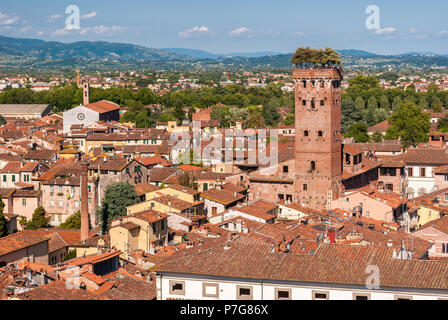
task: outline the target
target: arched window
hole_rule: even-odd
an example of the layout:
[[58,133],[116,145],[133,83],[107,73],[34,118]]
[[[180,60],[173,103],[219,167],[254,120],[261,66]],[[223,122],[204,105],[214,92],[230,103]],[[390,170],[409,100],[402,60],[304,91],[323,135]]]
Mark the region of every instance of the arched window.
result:
[[320,102],[320,106],[324,106],[324,100],[321,100]]
[[314,109],[315,107],[315,101],[313,98],[311,101],[311,108]]
[[302,101],[302,105],[306,106],[304,105],[306,105],[306,100],[304,98]]
[[315,171],[316,168],[315,161],[311,161],[310,169],[311,171]]
[[318,132],[318,136],[321,137],[323,136],[323,133],[320,129]]
[[303,85],[303,88],[306,88],[306,82],[307,84],[306,80],[304,80],[302,81]]
[[304,132],[304,136],[307,136],[305,137],[309,136],[309,134],[308,130],[305,130]]

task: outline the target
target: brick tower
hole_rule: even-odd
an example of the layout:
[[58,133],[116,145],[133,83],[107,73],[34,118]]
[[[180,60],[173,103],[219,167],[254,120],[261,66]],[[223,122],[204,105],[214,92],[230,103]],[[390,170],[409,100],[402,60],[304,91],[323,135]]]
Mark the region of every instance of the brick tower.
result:
[[81,193],[81,241],[84,242],[89,239],[89,223],[88,200],[88,165],[87,161],[83,159],[82,162],[82,169],[80,182],[81,186],[80,185]]
[[83,104],[84,106],[89,104],[90,102],[90,93],[89,91],[90,87],[88,82],[87,82],[83,84]]
[[337,198],[341,187],[342,170],[341,129],[341,94],[340,90],[343,73],[341,69],[294,69],[292,75],[295,85],[295,144],[295,191],[296,199],[303,205],[316,209],[321,209],[328,206],[329,201]]

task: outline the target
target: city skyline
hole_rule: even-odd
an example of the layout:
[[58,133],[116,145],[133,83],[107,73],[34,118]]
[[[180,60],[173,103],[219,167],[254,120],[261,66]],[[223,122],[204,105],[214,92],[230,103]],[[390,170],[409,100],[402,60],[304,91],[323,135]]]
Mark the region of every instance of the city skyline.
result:
[[[301,1],[293,2],[284,0],[275,2],[259,1],[255,4],[248,1],[241,3],[232,0],[222,3],[198,0],[193,3],[185,3],[175,0],[159,3],[153,1],[145,2],[135,0],[124,2],[99,0],[93,3],[86,1],[60,1],[56,4],[47,0],[39,3],[39,8],[32,2],[27,0],[17,4],[4,4],[0,12],[0,35],[22,38],[36,38],[48,41],[68,42],[83,41],[104,41],[136,44],[153,48],[190,48],[216,53],[272,51],[282,53],[293,52],[298,45],[309,45],[313,47],[331,46],[337,49],[358,49],[380,54],[396,54],[408,52],[434,52],[438,54],[448,54],[448,26],[443,18],[444,9],[448,9],[448,4],[435,0],[424,3],[413,1],[396,1],[392,3],[385,1],[346,1],[312,4]],[[70,14],[65,13],[69,5],[76,5],[80,12],[80,28],[76,30],[67,30],[66,21]],[[366,21],[370,15],[365,10],[372,4],[379,9],[379,23],[376,28],[369,30],[366,26]],[[330,28],[333,22],[336,26]]]

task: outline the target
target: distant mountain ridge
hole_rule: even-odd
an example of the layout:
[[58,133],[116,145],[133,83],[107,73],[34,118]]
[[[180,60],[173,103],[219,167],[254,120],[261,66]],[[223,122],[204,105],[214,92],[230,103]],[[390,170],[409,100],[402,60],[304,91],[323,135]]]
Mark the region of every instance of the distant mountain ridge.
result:
[[241,52],[219,53],[211,53],[207,51],[195,49],[181,48],[164,48],[161,50],[165,50],[174,53],[179,54],[201,59],[212,59],[227,58],[240,57],[253,58],[267,56],[275,55],[279,55],[282,53],[273,51],[255,52]]
[[0,54],[45,59],[74,59],[78,58],[93,59],[135,60],[146,60],[150,61],[159,60],[188,60],[192,58],[159,49],[148,48],[141,46],[131,44],[117,43],[113,43],[102,41],[91,42],[87,41],[69,43],[65,43],[33,39],[15,38],[0,36]]
[[[290,60],[293,53],[281,53],[272,51],[256,52],[239,52],[219,54],[212,53],[202,50],[182,48],[155,49],[137,45],[102,41],[91,42],[87,41],[68,43],[31,39],[15,38],[0,36],[0,68],[19,70],[28,69],[41,70],[82,68],[92,70],[106,70],[153,69],[189,70],[244,69],[284,69],[291,68]],[[431,68],[435,66],[448,67],[448,56],[429,53],[419,53],[411,52],[398,55],[382,55],[355,49],[340,49],[344,66],[350,68],[350,66],[364,68],[364,66],[375,68],[388,68],[392,65],[402,68],[412,65],[421,68]]]

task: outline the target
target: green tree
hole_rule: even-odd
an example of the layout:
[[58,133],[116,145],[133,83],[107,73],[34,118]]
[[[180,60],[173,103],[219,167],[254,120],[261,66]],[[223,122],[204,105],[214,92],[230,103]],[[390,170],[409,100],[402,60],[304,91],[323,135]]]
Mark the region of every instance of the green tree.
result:
[[102,205],[97,214],[103,230],[104,231],[108,230],[110,220],[112,220],[126,215],[126,207],[140,202],[140,199],[135,190],[135,187],[127,182],[118,182],[109,185],[106,190],[105,195],[102,201]]
[[355,142],[367,142],[371,139],[370,138],[368,134],[368,125],[362,122],[359,122],[354,124],[348,128],[346,136],[354,138]]
[[7,221],[4,215],[3,211],[5,206],[4,202],[0,199],[0,238],[8,235]]
[[387,131],[386,135],[386,139],[395,139],[400,137],[403,147],[407,148],[411,146],[415,146],[419,143],[428,141],[428,135],[430,128],[430,115],[427,113],[423,113],[419,106],[413,103],[404,101],[398,105],[398,111],[392,115],[389,119],[390,126]]
[[249,128],[265,128],[266,126],[265,121],[261,114],[257,112],[252,112],[254,113],[251,113],[247,122],[247,124]]
[[274,101],[270,101],[264,106],[263,107],[262,115],[267,126],[274,126],[278,124],[280,116],[277,110],[277,105]]
[[26,226],[26,230],[37,230],[40,228],[47,227],[49,223],[49,219],[45,217],[46,213],[45,209],[41,206],[40,206],[35,209],[35,210],[32,216],[32,220],[28,222]]
[[390,108],[390,103],[388,97],[386,95],[382,95],[380,99],[380,104],[381,108],[386,109],[384,110],[389,110]]
[[444,117],[439,119],[437,124],[438,130],[438,131],[446,133],[447,131],[448,133],[448,115],[447,113]]
[[159,122],[178,121],[176,117],[173,114],[169,113],[164,113],[162,114],[161,114],[157,120]]
[[59,225],[59,228],[64,229],[80,229],[81,227],[81,215],[80,211],[78,211],[76,212],[67,218],[65,222]]
[[76,250],[75,249],[73,250],[69,250],[65,255],[62,260],[63,262],[66,261],[76,258],[77,256]]
[[377,131],[372,134],[371,138],[373,142],[382,142],[384,137],[382,133]]
[[290,125],[294,125],[295,123],[295,115],[293,114],[288,114],[285,118],[283,122],[283,124],[288,126]]
[[402,102],[402,98],[400,96],[396,96],[393,101],[392,106],[392,110],[395,112],[399,111],[398,110],[398,108],[401,102]]
[[0,125],[3,125],[7,123],[3,115],[0,115]]

